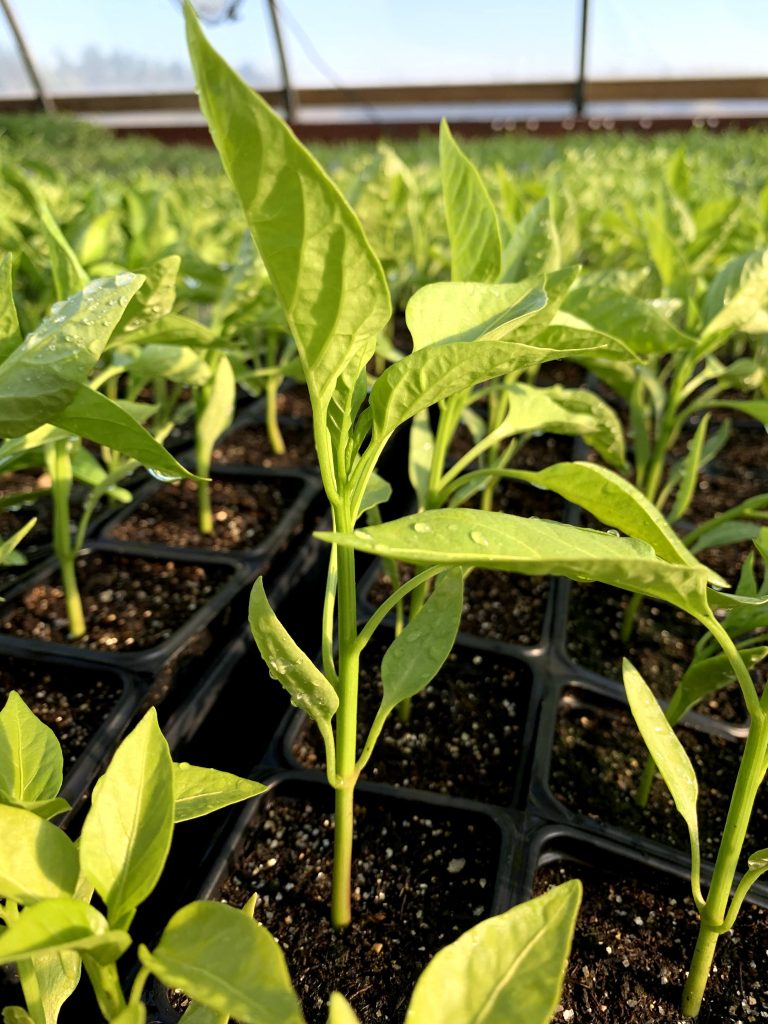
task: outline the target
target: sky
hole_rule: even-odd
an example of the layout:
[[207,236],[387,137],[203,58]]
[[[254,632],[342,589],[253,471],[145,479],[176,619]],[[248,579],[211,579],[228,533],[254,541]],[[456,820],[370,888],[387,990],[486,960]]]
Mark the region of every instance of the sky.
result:
[[[296,87],[426,83],[572,80],[577,74],[580,0],[354,0],[280,0],[290,73]],[[754,0],[591,0],[587,73],[590,78],[768,76],[768,2]],[[105,90],[119,90],[118,72],[132,78],[129,87],[151,90],[154,69],[171,66],[165,89],[189,77],[179,0],[13,0],[13,7],[50,91],[77,91],[77,67],[89,53],[96,76],[104,74]],[[280,85],[266,0],[241,0],[239,20],[207,28],[211,41],[233,65],[248,68],[249,77],[264,89]],[[7,53],[12,43],[0,13],[0,50]],[[9,92],[0,68],[0,91]]]

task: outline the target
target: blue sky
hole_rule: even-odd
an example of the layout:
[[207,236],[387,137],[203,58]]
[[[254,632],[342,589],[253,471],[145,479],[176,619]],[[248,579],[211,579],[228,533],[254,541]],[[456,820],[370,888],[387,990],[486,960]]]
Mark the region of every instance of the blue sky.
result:
[[[285,32],[292,78],[298,86],[570,79],[576,74],[579,0],[306,0],[279,0],[286,11]],[[767,75],[768,3],[750,0],[591,0],[591,33],[588,71],[592,78]],[[63,58],[76,64],[89,46],[108,56],[115,51],[159,63],[186,64],[179,0],[17,0],[13,4],[35,58],[50,77]],[[235,65],[249,64],[257,70],[263,87],[278,81],[265,0],[242,0],[240,21],[208,28],[213,43]],[[7,34],[0,24],[0,49],[7,44]],[[55,90],[58,84],[49,77],[48,86]]]

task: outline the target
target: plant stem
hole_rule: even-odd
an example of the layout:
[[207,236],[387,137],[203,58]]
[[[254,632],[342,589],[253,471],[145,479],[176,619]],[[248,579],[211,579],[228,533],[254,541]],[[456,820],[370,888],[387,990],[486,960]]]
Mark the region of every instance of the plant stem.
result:
[[265,426],[268,438],[273,452],[278,455],[284,455],[286,451],[286,445],[279,425],[277,401],[280,383],[280,378],[276,376],[268,379],[265,386]]
[[46,464],[52,479],[53,529],[54,550],[58,558],[71,637],[76,640],[86,633],[85,617],[78,585],[75,565],[76,549],[72,543],[70,528],[70,497],[72,485],[72,464],[67,441],[61,439],[46,448]]
[[[335,929],[347,927],[351,921],[351,875],[352,865],[354,790],[357,777],[356,766],[357,712],[359,674],[359,653],[357,647],[355,558],[353,549],[339,547],[337,551],[338,567],[338,685],[339,705],[336,716],[336,768],[340,783],[335,793],[334,855],[332,883],[331,922]],[[355,524],[345,509],[336,507],[335,529],[341,532],[350,532]]]
[[[202,535],[212,535],[214,531],[213,526],[213,517],[209,479],[200,479],[197,484],[198,529]],[[195,437],[195,467],[198,477],[208,478],[210,474],[212,455],[211,447],[205,443],[199,432],[196,428]],[[203,402],[198,402],[198,412],[196,424],[198,423],[204,407]]]
[[126,1002],[123,994],[117,969],[115,963],[105,964],[100,964],[91,956],[83,955],[83,964],[89,977],[101,1012],[107,1020],[111,1020],[122,1012],[126,1007]]
[[764,762],[768,739],[768,717],[763,714],[752,721],[731,801],[694,952],[682,999],[682,1013],[696,1018],[700,1010],[721,928],[726,916],[728,901],[757,792],[764,776]]

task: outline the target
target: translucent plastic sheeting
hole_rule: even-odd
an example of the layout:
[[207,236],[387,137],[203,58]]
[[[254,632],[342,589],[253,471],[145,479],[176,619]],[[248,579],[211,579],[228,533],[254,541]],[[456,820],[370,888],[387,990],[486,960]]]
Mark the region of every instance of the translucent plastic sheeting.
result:
[[[179,0],[53,0],[15,0],[14,11],[46,89],[54,95],[141,93],[189,91],[194,85],[187,52],[181,8]],[[238,19],[206,27],[212,42],[251,84],[264,90],[281,87],[272,31],[263,0],[246,0],[240,6]],[[0,82],[6,77],[5,63],[0,57]],[[6,47],[0,23],[0,50]]]
[[625,0],[590,0],[587,77],[595,80],[754,77],[766,75],[766,46],[768,42],[768,3],[757,0],[645,0],[641,3],[632,3]]
[[2,9],[0,9],[0,98],[27,98],[35,96],[35,91],[17,50],[16,42],[11,32]]

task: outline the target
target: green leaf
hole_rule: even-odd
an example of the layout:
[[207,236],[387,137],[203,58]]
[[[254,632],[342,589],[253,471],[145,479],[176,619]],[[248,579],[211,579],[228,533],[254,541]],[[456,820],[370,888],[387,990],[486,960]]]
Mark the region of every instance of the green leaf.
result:
[[538,897],[477,925],[436,954],[418,980],[407,1012],[405,1024],[509,1024],[548,1024],[558,1004],[582,892],[581,882],[570,880]]
[[142,277],[126,273],[113,278],[95,279],[80,292],[52,308],[51,313],[0,365],[0,437],[15,437],[29,432],[52,420],[73,401],[102,353],[124,307],[141,285]]
[[333,748],[332,728],[331,723],[339,704],[339,698],[334,688],[316,666],[296,644],[282,625],[270,606],[264,590],[263,580],[260,576],[255,583],[251,593],[249,608],[249,620],[254,639],[271,676],[278,681],[289,694],[294,705],[300,708],[317,723],[326,744]]
[[501,280],[507,282],[515,281],[536,272],[556,269],[561,262],[560,244],[548,197],[544,197],[532,207],[515,227],[503,250],[502,259]]
[[706,587],[707,571],[703,566],[673,565],[657,557],[650,545],[641,540],[620,537],[549,521],[523,518],[508,514],[469,509],[436,509],[346,534],[318,532],[318,538],[379,556],[393,558],[419,565],[437,564],[471,566],[536,575],[562,575],[578,581],[597,581],[664,600],[703,620],[711,618]]
[[0,793],[19,801],[45,801],[57,797],[63,781],[63,757],[60,745],[53,731],[30,711],[18,693],[11,691],[0,715]]
[[110,923],[116,927],[128,927],[136,909],[153,890],[162,872],[170,847],[173,828],[174,804],[173,771],[168,745],[158,727],[156,712],[152,708],[119,746],[109,766],[94,788],[91,808],[84,822],[80,842],[82,870],[106,904]]
[[199,901],[186,905],[171,918],[153,952],[143,945],[139,946],[139,958],[166,986],[183,990],[194,1000],[220,1013],[226,1013],[245,1024],[304,1024],[298,999],[292,986],[283,954],[275,939],[249,916],[224,903]]
[[[712,657],[695,660],[685,671],[667,707],[666,716],[670,725],[674,726],[688,710],[699,704],[704,698],[722,688],[731,685],[736,679],[732,665],[724,653]],[[768,646],[758,646],[738,650],[747,668],[752,669],[768,656]]]
[[79,871],[77,850],[71,840],[57,827],[27,810],[0,804],[0,897],[27,904],[74,893]]
[[117,346],[121,347],[130,341],[130,348],[139,345],[146,346],[150,345],[180,347],[189,346],[195,348],[209,348],[220,339],[218,334],[209,327],[191,318],[170,312],[158,322],[148,324],[132,333],[128,339],[119,334],[107,348],[111,349]]
[[768,298],[768,249],[736,256],[716,275],[705,296],[701,306],[701,317],[705,325],[702,337],[704,342],[739,331],[750,333],[765,332],[768,328],[768,317],[765,312],[765,305]]
[[13,556],[20,543],[33,528],[38,519],[33,518],[11,536],[10,538],[0,541],[0,566],[14,564]]
[[2,1009],[2,1016],[3,1024],[35,1024],[34,1020],[23,1008],[16,1006],[9,1006]]
[[723,521],[714,525],[709,529],[700,534],[695,542],[691,546],[690,550],[695,554],[707,549],[715,547],[728,546],[746,540],[751,540],[760,535],[761,526],[759,522],[738,519]]
[[623,679],[632,714],[650,754],[665,782],[676,807],[688,826],[692,848],[698,849],[698,823],[697,812],[698,784],[695,771],[685,750],[673,731],[655,697],[639,673],[628,660],[623,659]]
[[590,512],[608,526],[616,528],[631,537],[648,542],[659,557],[672,563],[705,571],[708,582],[721,586],[727,585],[719,575],[697,560],[669,526],[661,513],[637,488],[609,469],[585,462],[559,463],[540,471],[509,471],[508,476],[529,482],[537,487],[553,491]]
[[750,855],[748,861],[748,866],[750,870],[757,871],[763,871],[768,870],[768,848],[764,848]]
[[[593,448],[607,463],[617,469],[624,468],[626,461],[624,434],[621,421],[613,409],[595,393],[585,389],[553,386],[542,390],[569,413],[572,421],[585,423],[582,430],[557,428],[556,432],[581,435],[586,444]],[[539,429],[550,429],[545,426]]]
[[501,239],[495,211],[486,187],[478,171],[455,142],[447,122],[443,120],[440,125],[439,148],[442,185],[446,218],[451,249],[451,277],[453,281],[474,282],[492,282],[498,280],[501,264]]
[[337,992],[333,992],[330,997],[329,1004],[329,1012],[327,1024],[360,1024],[359,1019],[353,1009],[344,996]]
[[768,400],[752,399],[742,401],[732,400],[719,400],[708,403],[708,407],[726,409],[736,411],[750,416],[765,426],[768,426]]
[[451,651],[458,631],[463,605],[463,569],[458,567],[449,570],[440,576],[431,595],[417,615],[409,621],[384,654],[381,665],[383,695],[380,713],[386,714],[403,701],[421,692],[440,670]]
[[69,950],[37,955],[31,959],[40,992],[40,999],[46,1024],[56,1024],[61,1007],[76,990],[80,980],[82,963],[79,953]]
[[87,953],[102,964],[113,963],[132,943],[127,932],[110,930],[107,920],[93,907],[78,899],[62,897],[47,900],[24,909],[16,923],[0,931],[0,964],[7,964],[17,960],[33,958],[41,954],[51,954],[65,950],[74,950]]
[[688,349],[694,346],[694,339],[681,332],[649,303],[639,298],[598,285],[575,288],[568,295],[563,304],[563,311],[576,317],[585,324],[600,332],[621,340],[632,350],[640,354],[664,353],[680,349]]
[[173,774],[175,805],[174,819],[176,823],[200,817],[219,809],[248,799],[264,791],[266,787],[261,784],[226,772],[196,766],[186,763],[173,763]]
[[229,1024],[230,1017],[228,1013],[222,1014],[203,1005],[200,1003],[196,1002],[190,1004],[187,1009],[182,1015],[183,1024]]
[[[234,415],[236,395],[236,381],[232,365],[226,356],[221,355],[218,360],[212,381],[204,388],[205,402],[202,412],[198,413],[195,425],[195,446],[201,463],[208,460],[218,437],[231,425]],[[201,453],[205,453],[206,459],[201,460]]]
[[12,275],[12,258],[10,254],[6,253],[0,257],[0,364],[4,361],[11,353],[21,345],[22,339],[19,328],[19,324],[13,298]]
[[145,278],[142,286],[133,297],[125,310],[119,326],[119,332],[131,332],[157,321],[173,310],[176,296],[176,282],[182,258],[177,255],[169,255],[138,271]]
[[410,426],[408,470],[409,479],[415,493],[418,507],[424,508],[427,503],[430,471],[434,455],[435,438],[431,427],[428,410],[423,409],[412,418]]
[[492,284],[441,282],[424,286],[413,295],[406,306],[406,322],[413,340],[414,352],[439,343],[454,342],[503,341],[524,322],[547,308],[548,298],[544,286],[544,278],[540,277],[512,284]]
[[115,1017],[111,1018],[110,1024],[146,1024],[147,1016],[147,1010],[145,1005],[141,1004],[129,1004]]
[[367,484],[359,511],[360,515],[388,501],[392,494],[392,487],[386,480],[377,474],[373,473]]
[[385,275],[366,239],[354,212],[324,171],[267,103],[231,70],[206,41],[189,2],[185,7],[189,47],[203,110],[226,171],[242,203],[246,219],[295,338],[316,413],[323,416],[343,372],[352,365],[357,372],[374,353],[377,336],[391,316],[391,308]]
[[675,523],[685,514],[694,495],[698,481],[702,460],[703,452],[710,420],[710,415],[705,413],[697,427],[686,454],[682,459],[681,478],[673,505],[667,518],[669,523]]
[[103,445],[135,459],[147,468],[155,470],[165,478],[171,479],[182,478],[199,479],[186,469],[127,411],[117,402],[86,386],[82,386],[77,389],[73,400],[63,410],[50,417],[51,422],[61,429]]
[[195,387],[199,387],[209,382],[212,375],[210,365],[200,351],[189,346],[165,344],[147,344],[137,350],[131,345],[125,355],[121,349],[117,356],[118,361],[125,363],[126,370],[133,379],[154,379],[159,378],[173,382]]

